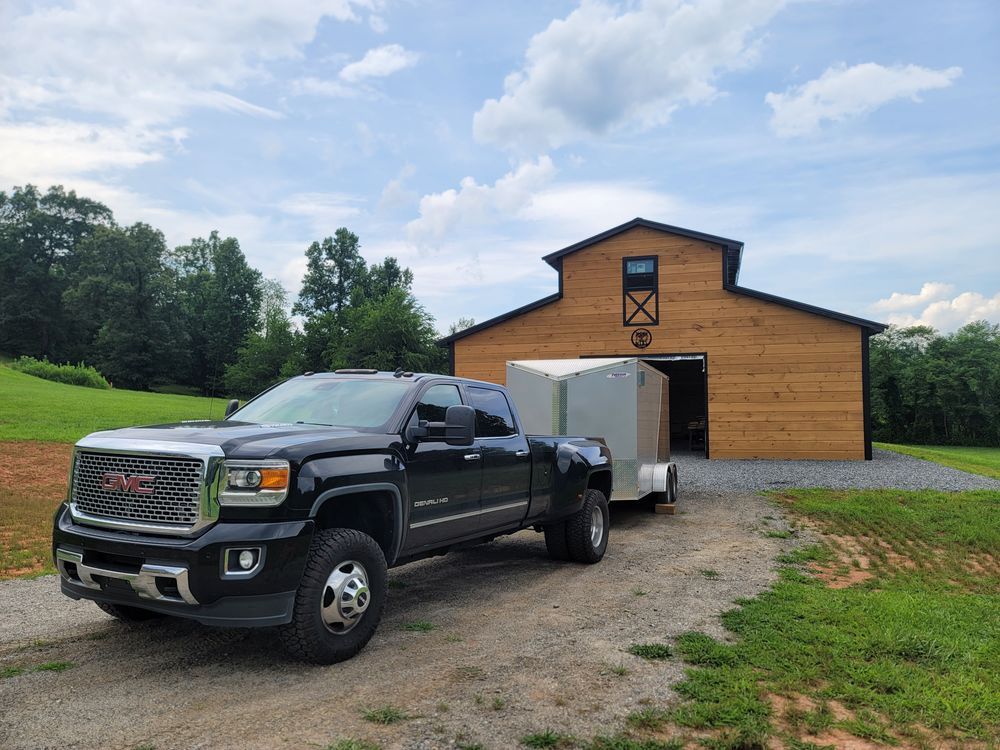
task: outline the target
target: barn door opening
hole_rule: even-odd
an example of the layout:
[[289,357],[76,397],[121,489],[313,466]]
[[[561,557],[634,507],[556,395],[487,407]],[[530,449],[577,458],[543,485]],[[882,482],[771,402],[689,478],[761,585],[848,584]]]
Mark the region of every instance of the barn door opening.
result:
[[643,361],[669,377],[669,406],[671,453],[709,457],[708,417],[708,371],[707,354],[672,354],[643,357]]

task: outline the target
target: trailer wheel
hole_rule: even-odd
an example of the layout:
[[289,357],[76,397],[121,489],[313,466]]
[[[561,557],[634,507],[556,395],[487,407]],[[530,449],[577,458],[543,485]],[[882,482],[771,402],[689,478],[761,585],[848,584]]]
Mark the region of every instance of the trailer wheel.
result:
[[608,502],[603,493],[595,489],[588,489],[585,494],[583,507],[566,521],[566,539],[571,559],[577,562],[592,564],[598,562],[603,558],[608,544],[610,520]]
[[546,525],[543,528],[546,547],[549,555],[551,559],[559,561],[568,561],[572,559],[569,550],[567,542],[567,525],[566,521],[560,521],[555,523]]

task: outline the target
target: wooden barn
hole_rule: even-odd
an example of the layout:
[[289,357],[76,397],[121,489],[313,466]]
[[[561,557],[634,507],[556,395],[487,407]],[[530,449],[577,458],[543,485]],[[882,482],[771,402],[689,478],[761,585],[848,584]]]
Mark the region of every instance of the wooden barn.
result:
[[670,377],[670,433],[675,449],[694,450],[718,458],[871,459],[868,369],[868,337],[883,330],[885,325],[745,288],[738,284],[743,248],[741,242],[638,218],[543,257],[559,273],[557,293],[447,337],[441,343],[450,347],[453,374],[503,384],[507,360],[639,356]]

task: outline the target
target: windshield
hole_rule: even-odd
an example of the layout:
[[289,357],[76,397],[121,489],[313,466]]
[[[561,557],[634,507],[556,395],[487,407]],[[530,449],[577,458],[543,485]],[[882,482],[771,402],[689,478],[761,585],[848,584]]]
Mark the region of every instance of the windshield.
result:
[[231,416],[234,421],[257,423],[298,423],[340,427],[371,428],[379,427],[387,422],[410,387],[410,383],[397,381],[325,378],[302,378],[288,381],[263,394]]

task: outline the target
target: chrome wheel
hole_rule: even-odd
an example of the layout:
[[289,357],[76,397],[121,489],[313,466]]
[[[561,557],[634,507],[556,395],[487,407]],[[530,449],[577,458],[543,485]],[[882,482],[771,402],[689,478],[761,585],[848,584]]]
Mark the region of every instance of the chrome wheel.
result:
[[596,506],[592,509],[591,516],[591,545],[596,549],[600,547],[604,532],[604,517],[601,507]]
[[355,561],[346,561],[336,565],[326,581],[321,602],[321,614],[323,622],[330,631],[336,634],[345,634],[355,627],[361,620],[371,601],[371,593],[369,588],[367,572],[361,564]]

